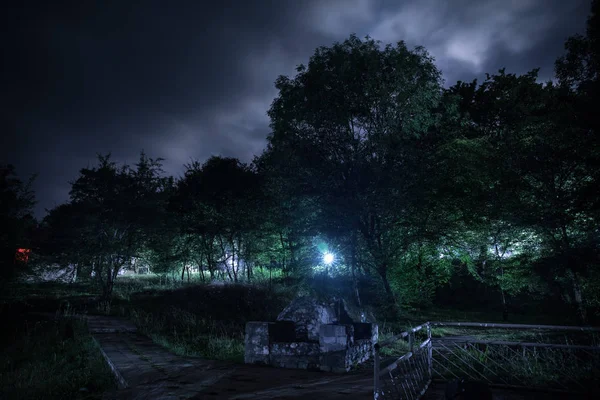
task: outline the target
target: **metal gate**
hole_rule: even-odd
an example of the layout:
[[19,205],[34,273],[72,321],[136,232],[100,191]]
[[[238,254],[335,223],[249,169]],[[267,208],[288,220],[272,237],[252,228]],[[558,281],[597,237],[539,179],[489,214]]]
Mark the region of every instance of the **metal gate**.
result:
[[[600,328],[563,326],[474,323],[456,323],[428,322],[378,344],[374,348],[374,399],[418,399],[424,395],[433,379],[445,382],[458,378],[464,378],[485,382],[491,385],[517,388],[522,387],[567,391],[572,393],[589,391],[590,387],[600,382],[600,346],[503,341],[493,340],[477,340],[471,337],[445,338],[431,339],[431,328],[436,326],[470,328],[485,328],[552,331],[577,332],[600,332]],[[408,352],[392,360],[384,360],[381,356],[381,350],[400,340],[408,340]],[[427,337],[422,343],[415,345],[415,333],[426,329]]]

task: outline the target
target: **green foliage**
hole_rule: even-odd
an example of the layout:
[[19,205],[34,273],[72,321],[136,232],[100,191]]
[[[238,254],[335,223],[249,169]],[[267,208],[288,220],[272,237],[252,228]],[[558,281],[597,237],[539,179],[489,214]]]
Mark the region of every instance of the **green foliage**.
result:
[[[600,205],[600,150],[597,105],[600,96],[597,15],[598,1],[594,2],[586,36],[571,37],[565,44],[565,55],[556,61],[556,83],[539,83],[537,69],[520,76],[501,70],[479,82],[459,82],[445,90],[433,59],[422,46],[410,50],[404,42],[384,46],[368,37],[363,40],[353,35],[342,42],[316,49],[306,65],[298,66],[295,77],[280,76],[275,83],[278,93],[268,112],[272,129],[265,151],[249,165],[232,158],[217,157],[187,165],[185,175],[176,182],[161,175],[160,162],[142,154],[136,168],[119,167],[104,156],[96,167],[83,169],[72,187],[71,202],[53,209],[45,222],[45,252],[63,263],[77,264],[79,277],[94,271],[106,298],[120,269],[131,266],[133,256],[163,279],[184,281],[285,282],[304,293],[339,290],[335,287],[312,287],[333,277],[346,283],[356,303],[362,302],[360,280],[378,278],[382,289],[371,296],[398,316],[397,306],[420,308],[461,299],[481,306],[508,309],[530,297],[556,306],[555,297],[575,307],[584,322],[589,308],[597,308]],[[321,257],[326,248],[337,256],[333,266],[322,265]]]
[[50,238],[46,243],[45,254],[51,259],[60,260],[66,258],[72,263],[77,264],[80,272],[86,273],[87,268],[91,269],[93,276],[102,289],[104,298],[109,298],[116,278],[121,268],[131,263],[133,258],[156,232],[157,225],[152,223],[155,210],[162,208],[170,181],[160,176],[162,172],[160,161],[147,158],[143,152],[135,170],[126,165],[119,167],[110,160],[110,156],[99,156],[98,166],[81,170],[79,178],[72,183],[71,198],[70,202],[59,206],[51,211],[44,221]]
[[448,283],[452,273],[452,263],[445,261],[449,259],[440,259],[439,249],[433,245],[420,246],[416,244],[405,252],[399,261],[399,265],[396,265],[391,276],[392,286],[406,305],[423,306],[431,306],[435,296],[436,288],[440,286]]
[[394,47],[390,45],[380,48],[379,43],[368,38],[363,42],[354,35],[344,42],[317,49],[307,66],[300,66],[295,78],[279,77],[276,83],[279,93],[269,111],[273,132],[269,137],[268,149],[258,162],[271,174],[274,184],[280,185],[279,193],[291,193],[302,201],[287,200],[300,207],[307,201],[313,202],[315,212],[303,214],[305,219],[328,239],[338,241],[347,236],[356,254],[359,239],[368,259],[364,265],[380,275],[388,295],[392,295],[388,280],[388,273],[396,257],[415,239],[409,227],[428,211],[411,212],[413,207],[426,207],[431,204],[421,202],[429,165],[427,146],[436,139],[432,131],[441,119],[438,110],[441,99],[441,77],[431,58],[423,48],[409,50],[402,41]]

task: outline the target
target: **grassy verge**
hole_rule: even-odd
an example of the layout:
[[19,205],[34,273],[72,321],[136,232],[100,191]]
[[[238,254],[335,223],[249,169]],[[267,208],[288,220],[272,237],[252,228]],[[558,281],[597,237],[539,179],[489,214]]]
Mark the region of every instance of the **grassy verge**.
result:
[[444,352],[444,356],[436,357],[438,352],[434,352],[434,360],[433,367],[443,378],[451,379],[455,376],[464,376],[466,371],[475,376],[482,375],[491,381],[496,383],[582,392],[597,390],[597,386],[600,363],[600,354],[573,350],[541,348],[513,349],[503,346],[496,346],[492,345],[484,348],[472,347],[466,348],[457,348]]
[[151,312],[138,308],[130,309],[130,318],[142,332],[148,336],[156,343],[161,345],[176,354],[184,356],[196,356],[211,359],[225,360],[243,362],[244,352],[244,332],[240,328],[224,322],[200,317],[194,314],[175,307],[171,307]]
[[467,328],[445,327],[432,327],[432,337],[437,338],[451,336],[470,336],[477,340],[489,340],[515,342],[544,343],[597,346],[600,344],[600,335],[595,332],[569,332],[538,330],[503,329],[485,328]]
[[471,310],[464,310],[436,307],[433,308],[416,313],[411,314],[410,319],[416,323],[421,323],[427,321],[441,321],[464,322],[485,322],[498,323],[521,324],[558,325],[580,325],[575,314],[563,315],[559,314],[553,315],[517,313],[511,313],[508,317],[508,321],[504,321],[500,312],[490,312]]
[[38,316],[26,316],[3,313],[2,317],[3,321],[0,368],[0,398],[5,399],[100,399],[105,391],[116,388],[113,377],[94,341],[88,333],[84,321],[71,319],[48,320]]
[[[113,301],[106,304],[98,303],[94,296],[97,292],[92,282],[79,282],[74,284],[48,283],[14,285],[3,297],[9,293],[12,299],[23,299],[27,309],[50,311],[58,309],[91,314],[98,313],[130,317],[138,328],[159,344],[179,355],[238,361],[243,360],[243,345],[245,322],[250,321],[272,321],[283,308],[293,299],[296,292],[292,285],[274,280],[272,285],[248,284],[205,284],[196,279],[190,281],[158,276],[150,274],[139,276],[120,276],[115,284]],[[380,341],[429,320],[487,322],[501,322],[501,314],[495,313],[436,308],[421,310],[405,308],[390,310],[373,300],[369,306],[379,318]],[[433,330],[433,336],[462,335],[469,334],[479,339],[490,339],[516,341],[543,341],[539,333],[530,331],[520,332],[501,330],[482,330],[477,332],[439,326]],[[511,314],[510,323],[537,323],[564,324],[568,322],[551,317],[531,316]],[[384,355],[399,355],[407,352],[408,346],[404,339],[383,350]],[[426,331],[422,330],[414,341],[420,344]],[[364,295],[369,299],[377,297]],[[564,336],[560,342],[567,340]]]
[[265,287],[250,285],[201,285],[195,284],[174,289],[170,287],[160,288],[145,287],[143,291],[129,293],[125,314],[135,323],[139,330],[170,351],[183,356],[197,356],[209,359],[243,362],[244,352],[244,333],[246,321],[268,321],[275,320],[278,314],[291,300],[291,293],[269,290]]

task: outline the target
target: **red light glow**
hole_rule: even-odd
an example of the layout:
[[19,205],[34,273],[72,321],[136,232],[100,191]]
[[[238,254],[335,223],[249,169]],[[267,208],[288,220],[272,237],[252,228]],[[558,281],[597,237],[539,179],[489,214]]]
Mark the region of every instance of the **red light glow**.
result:
[[26,264],[28,261],[29,255],[32,249],[20,248],[16,250],[15,259],[16,262]]

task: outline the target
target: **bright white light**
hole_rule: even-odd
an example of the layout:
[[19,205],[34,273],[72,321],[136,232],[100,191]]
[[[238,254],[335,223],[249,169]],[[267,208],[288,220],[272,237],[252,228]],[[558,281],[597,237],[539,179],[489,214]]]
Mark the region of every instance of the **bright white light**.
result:
[[329,265],[333,263],[334,259],[334,255],[331,253],[325,253],[323,257],[323,260],[325,264]]

